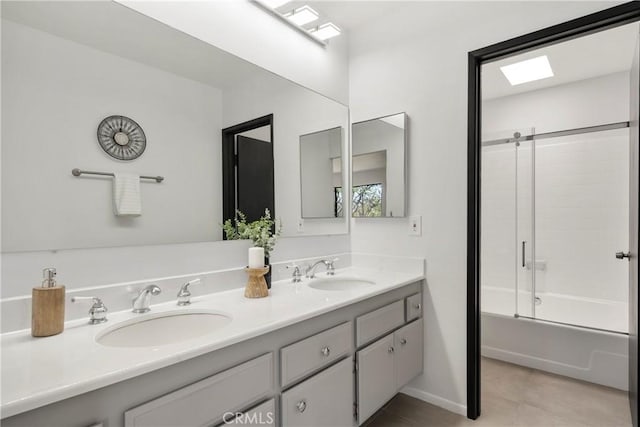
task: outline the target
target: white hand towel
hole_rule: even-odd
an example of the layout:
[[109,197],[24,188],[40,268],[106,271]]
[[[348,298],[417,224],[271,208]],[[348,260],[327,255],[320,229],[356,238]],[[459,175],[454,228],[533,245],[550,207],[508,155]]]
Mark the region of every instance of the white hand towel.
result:
[[138,175],[126,173],[115,173],[113,184],[114,210],[116,216],[137,216],[141,215],[140,178]]

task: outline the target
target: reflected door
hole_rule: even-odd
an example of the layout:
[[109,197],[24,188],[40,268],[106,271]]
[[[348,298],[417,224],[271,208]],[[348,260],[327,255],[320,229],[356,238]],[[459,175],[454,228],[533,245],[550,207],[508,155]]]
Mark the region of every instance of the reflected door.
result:
[[273,218],[274,212],[274,168],[272,144],[269,142],[244,136],[237,135],[237,163],[236,170],[237,208],[246,215],[248,222],[257,220],[264,215],[265,209],[269,209]]

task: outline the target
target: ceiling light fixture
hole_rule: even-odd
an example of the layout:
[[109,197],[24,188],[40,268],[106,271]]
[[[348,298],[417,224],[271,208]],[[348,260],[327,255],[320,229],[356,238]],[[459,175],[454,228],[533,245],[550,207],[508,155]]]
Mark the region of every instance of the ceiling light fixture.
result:
[[341,30],[337,26],[330,22],[319,26],[313,29],[309,30],[310,34],[319,39],[324,41],[337,36],[341,34]]
[[555,76],[546,55],[542,56],[519,62],[505,66],[500,67],[502,72],[512,86]]
[[305,5],[290,12],[284,15],[287,19],[298,26],[302,26],[314,21],[319,18],[319,14],[313,9],[309,6]]

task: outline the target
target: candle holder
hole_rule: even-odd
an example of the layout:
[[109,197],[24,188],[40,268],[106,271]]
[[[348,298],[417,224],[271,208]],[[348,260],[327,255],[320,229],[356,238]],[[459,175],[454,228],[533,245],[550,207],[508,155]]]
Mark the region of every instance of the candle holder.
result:
[[270,269],[268,266],[260,268],[245,268],[245,270],[249,276],[247,284],[246,284],[244,296],[248,298],[258,298],[267,297],[269,293],[266,282],[264,276]]

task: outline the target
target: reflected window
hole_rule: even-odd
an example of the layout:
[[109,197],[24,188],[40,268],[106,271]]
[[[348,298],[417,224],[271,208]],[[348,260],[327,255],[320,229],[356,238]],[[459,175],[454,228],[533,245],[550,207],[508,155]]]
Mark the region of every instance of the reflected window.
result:
[[[352,213],[354,217],[380,217],[382,213],[383,199],[383,183],[369,184],[354,186],[352,190]],[[335,187],[335,207],[336,213],[343,213],[343,196],[341,187]]]

